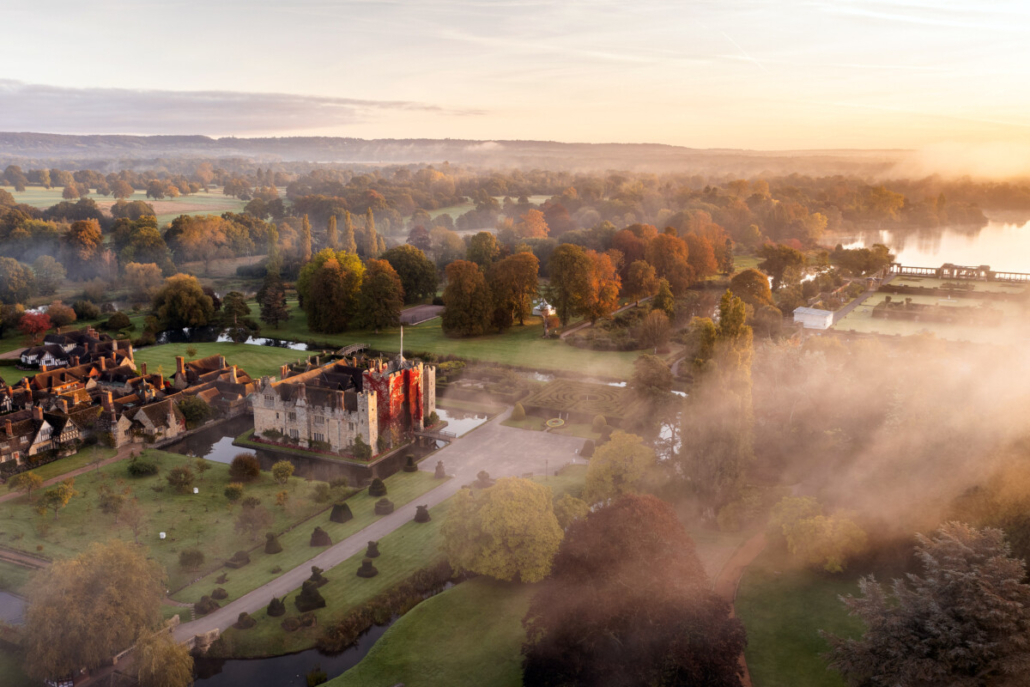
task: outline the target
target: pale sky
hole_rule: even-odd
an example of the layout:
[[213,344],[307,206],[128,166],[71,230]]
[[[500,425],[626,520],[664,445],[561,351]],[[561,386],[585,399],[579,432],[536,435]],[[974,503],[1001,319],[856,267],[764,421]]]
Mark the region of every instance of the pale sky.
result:
[[378,0],[70,0],[0,0],[0,130],[69,133],[195,133],[211,135],[332,135],[380,138],[534,139],[593,142],[655,142],[706,148],[912,148],[935,144],[1030,145],[1030,2],[984,0],[881,2],[854,0],[687,1]]

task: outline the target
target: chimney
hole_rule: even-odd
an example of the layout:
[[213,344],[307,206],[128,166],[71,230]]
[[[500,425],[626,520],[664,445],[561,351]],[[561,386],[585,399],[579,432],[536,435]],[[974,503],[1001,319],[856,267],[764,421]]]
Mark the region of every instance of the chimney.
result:
[[230,367],[230,382],[234,384],[238,384],[237,367],[235,364]]
[[105,410],[113,410],[113,397],[112,392],[108,391],[103,393],[101,397],[103,406]]
[[99,364],[101,372],[102,371],[106,371],[106,368],[107,358],[102,356],[99,360]]
[[13,436],[13,429],[11,420],[7,419],[5,422],[5,427],[6,435],[9,437]]
[[79,357],[77,356],[71,356],[70,361],[70,366],[73,367],[78,367],[80,363],[79,361]]
[[40,372],[44,373],[48,371],[47,365],[41,363],[39,367]]
[[288,366],[284,364],[284,365],[281,366],[280,371],[280,379],[284,379],[288,376],[287,375]]
[[118,340],[113,338],[112,343],[112,352],[117,352],[118,348]]
[[59,335],[61,334],[61,327],[57,327],[56,330],[56,334]]
[[224,355],[219,355],[218,358],[218,369],[224,369],[226,366],[225,359]]
[[176,374],[180,374],[185,375],[185,364],[184,357],[180,356],[176,356]]
[[37,405],[33,407],[33,419],[38,420],[43,420],[43,410],[41,406]]
[[143,361],[142,366],[142,376],[147,376],[147,363]]
[[60,409],[62,413],[67,414],[69,413],[69,408],[67,399],[63,398],[60,398],[58,404],[59,402]]

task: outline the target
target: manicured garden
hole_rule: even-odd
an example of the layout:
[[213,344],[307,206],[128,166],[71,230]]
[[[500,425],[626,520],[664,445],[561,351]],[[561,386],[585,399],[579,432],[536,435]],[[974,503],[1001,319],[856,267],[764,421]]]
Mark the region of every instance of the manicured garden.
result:
[[[279,377],[281,365],[306,359],[311,353],[284,348],[246,344],[224,343],[176,343],[147,347],[133,351],[138,370],[144,361],[148,366],[148,372],[152,374],[161,371],[168,379],[176,373],[176,356],[182,356],[188,359],[196,359],[216,355],[224,355],[228,365],[234,364],[246,372],[256,381],[263,375]],[[196,356],[187,356],[186,349],[192,346],[197,352]]]
[[573,415],[570,420],[579,422],[590,421],[597,415],[603,415],[607,420],[623,418],[635,404],[632,393],[625,388],[563,379],[559,379],[549,383],[521,401],[528,415],[536,415],[545,419],[568,413]]
[[[322,552],[323,548],[310,546],[311,533],[316,526],[321,527],[330,537],[334,545],[371,524],[379,518],[374,512],[374,503],[380,499],[368,495],[368,491],[364,490],[346,499],[354,518],[344,523],[329,522],[330,512],[325,510],[279,536],[278,540],[283,550],[275,554],[266,554],[262,545],[250,552],[250,563],[238,569],[214,571],[173,595],[174,600],[185,603],[195,603],[219,586],[228,592],[227,603],[278,577],[281,573],[296,567]],[[420,471],[410,473],[401,471],[384,480],[390,501],[397,507],[404,505],[444,482],[434,479],[432,472]],[[222,583],[215,582],[224,572],[229,579]],[[263,534],[258,543],[265,543]],[[324,504],[320,507],[326,509],[328,505]]]
[[828,644],[818,633],[823,630],[842,636],[856,636],[862,631],[861,623],[847,614],[838,596],[858,593],[855,576],[834,576],[824,572],[800,569],[788,559],[785,552],[768,550],[757,558],[745,572],[741,581],[735,604],[736,613],[744,623],[748,634],[747,663],[755,687],[793,687],[797,685],[816,687],[843,687],[844,683],[838,673],[829,670],[822,654],[829,650]]
[[359,664],[328,684],[332,687],[357,687],[367,685],[390,685],[402,683],[409,687],[450,687],[454,685],[478,685],[482,687],[518,687],[522,684],[521,647],[525,637],[521,619],[526,615],[535,586],[501,582],[483,576],[461,584],[418,605],[389,629]]

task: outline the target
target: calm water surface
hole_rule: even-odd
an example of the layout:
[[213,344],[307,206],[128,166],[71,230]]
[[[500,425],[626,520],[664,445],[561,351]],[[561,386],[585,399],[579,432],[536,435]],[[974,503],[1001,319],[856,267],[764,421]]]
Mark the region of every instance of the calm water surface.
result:
[[5,591],[0,591],[0,621],[12,625],[21,625],[23,621],[23,616],[27,603],[25,599]]

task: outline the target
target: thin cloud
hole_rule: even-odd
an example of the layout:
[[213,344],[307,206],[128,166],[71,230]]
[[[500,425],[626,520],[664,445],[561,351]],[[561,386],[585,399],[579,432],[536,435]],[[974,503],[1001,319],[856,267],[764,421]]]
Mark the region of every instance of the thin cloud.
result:
[[72,88],[25,83],[0,79],[0,131],[45,131],[57,133],[209,134],[216,135],[299,131],[361,124],[390,112],[411,112],[455,116],[480,115],[482,111],[446,109],[436,105],[409,101],[383,101],[273,93],[255,93],[224,91],[177,91],[106,88]]

